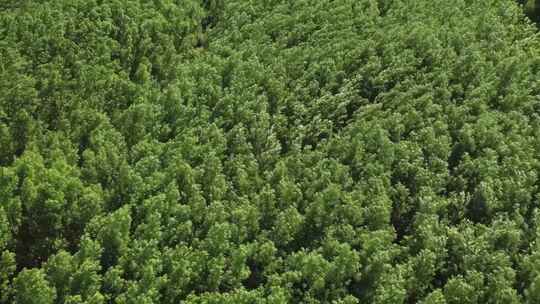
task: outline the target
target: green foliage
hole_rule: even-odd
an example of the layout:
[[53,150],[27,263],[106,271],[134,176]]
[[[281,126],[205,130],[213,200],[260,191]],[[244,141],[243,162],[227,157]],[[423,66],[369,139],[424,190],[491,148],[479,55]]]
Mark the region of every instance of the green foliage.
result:
[[525,3],[524,8],[525,12],[533,21],[538,22],[540,21],[540,1],[536,0],[527,0]]
[[38,269],[25,269],[19,273],[13,281],[14,303],[21,304],[50,304],[54,303],[56,296],[56,290],[49,285],[42,270]]
[[360,303],[540,303],[540,188],[540,39],[526,14],[534,21],[540,7],[537,1],[274,0],[54,1],[0,1],[0,303],[136,304],[141,303],[312,303],[353,304]]

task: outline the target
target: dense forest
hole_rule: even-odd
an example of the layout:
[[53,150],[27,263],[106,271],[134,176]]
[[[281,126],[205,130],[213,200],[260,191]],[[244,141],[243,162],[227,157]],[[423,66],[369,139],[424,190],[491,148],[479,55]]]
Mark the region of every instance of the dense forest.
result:
[[533,0],[85,0],[0,0],[0,304],[124,304],[181,303],[196,304],[363,303],[400,304],[540,303],[540,36],[534,22],[540,21],[540,1]]

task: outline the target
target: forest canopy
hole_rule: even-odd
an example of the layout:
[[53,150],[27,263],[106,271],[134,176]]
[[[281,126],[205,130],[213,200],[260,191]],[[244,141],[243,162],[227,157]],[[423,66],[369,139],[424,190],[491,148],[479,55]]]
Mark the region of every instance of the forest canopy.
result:
[[394,304],[540,303],[540,37],[534,23],[540,11],[539,1],[489,0],[123,0],[0,0],[0,304],[106,304],[186,303],[190,304],[369,303]]

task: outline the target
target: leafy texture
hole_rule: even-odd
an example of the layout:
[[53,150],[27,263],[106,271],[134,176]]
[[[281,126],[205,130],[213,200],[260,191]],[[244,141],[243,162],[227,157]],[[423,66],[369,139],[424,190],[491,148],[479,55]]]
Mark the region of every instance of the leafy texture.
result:
[[540,39],[530,19],[538,15],[539,2],[442,0],[338,0],[258,1],[188,0],[138,1],[132,0],[0,1],[0,303],[76,304],[225,303],[328,303],[339,304],[370,303],[539,303],[540,295]]

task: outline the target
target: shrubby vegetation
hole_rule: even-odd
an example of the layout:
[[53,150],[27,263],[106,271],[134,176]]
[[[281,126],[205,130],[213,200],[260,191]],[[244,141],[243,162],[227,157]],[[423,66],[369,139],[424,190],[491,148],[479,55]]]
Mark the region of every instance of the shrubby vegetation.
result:
[[[413,303],[436,304],[489,303],[540,303],[540,38],[516,1],[371,0],[149,1],[122,0],[16,1],[0,0],[0,303],[87,303],[206,303]],[[527,6],[529,14],[536,4],[530,0]]]

